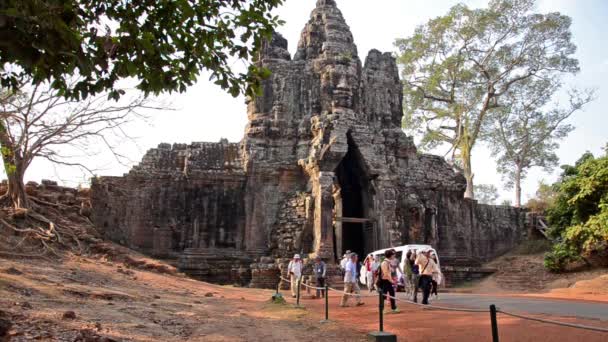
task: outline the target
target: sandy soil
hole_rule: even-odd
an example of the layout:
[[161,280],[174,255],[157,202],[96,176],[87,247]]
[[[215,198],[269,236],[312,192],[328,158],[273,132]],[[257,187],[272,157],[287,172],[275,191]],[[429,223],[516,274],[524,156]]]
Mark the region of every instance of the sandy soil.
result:
[[608,302],[608,270],[598,270],[598,275],[588,280],[585,274],[585,279],[576,281],[567,287],[562,288],[558,287],[558,283],[553,285],[556,287],[545,293],[530,294],[526,294],[526,296],[530,296],[550,298],[569,299],[575,299],[593,301]]
[[522,268],[527,271],[529,278],[539,277],[543,280],[544,288],[540,290],[530,290],[514,289],[499,283],[495,274],[481,281],[448,290],[454,292],[482,294],[527,296],[549,298],[608,302],[608,269],[595,269],[557,274],[548,272],[543,265],[543,254],[529,255],[520,255],[508,254],[485,265],[497,269],[503,269],[513,263],[526,263],[530,268]]
[[[204,283],[173,275],[130,269],[123,264],[78,257],[73,257],[59,265],[41,261],[12,261],[0,259],[0,309],[12,317],[11,341],[41,340],[46,341],[105,341],[114,340],[147,341],[363,341],[365,336],[334,323],[322,325],[312,318],[310,311],[268,303],[272,291],[222,287]],[[67,311],[73,311],[76,318],[63,318]]]
[[[278,305],[268,302],[273,291],[219,286],[192,280],[178,274],[169,266],[131,252],[126,263],[73,256],[60,263],[35,260],[12,260],[0,259],[0,311],[6,312],[13,322],[11,341],[41,340],[46,341],[241,341],[363,341],[367,332],[378,329],[377,297],[365,298],[366,305],[360,307],[338,308],[340,294],[332,293],[330,297],[330,324],[320,324],[324,310],[323,301],[304,295],[302,302],[305,309],[295,309],[292,304]],[[490,341],[489,314],[436,311],[425,310],[406,304],[400,304],[403,313],[385,316],[385,330],[397,333],[400,340],[415,341]],[[553,326],[504,316],[499,316],[499,329],[501,338],[506,341],[606,341],[606,334]],[[565,289],[555,289],[545,294],[518,294],[551,297],[608,300],[608,276],[601,276],[594,280],[580,281]],[[565,317],[550,317],[561,321],[608,327],[608,322],[576,319]],[[74,318],[64,317],[68,311],[73,311]]]

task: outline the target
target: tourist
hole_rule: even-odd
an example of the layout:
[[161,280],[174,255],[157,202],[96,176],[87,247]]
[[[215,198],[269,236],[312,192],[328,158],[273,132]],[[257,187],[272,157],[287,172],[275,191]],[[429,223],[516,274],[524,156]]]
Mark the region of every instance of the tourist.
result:
[[381,291],[385,300],[387,292],[390,297],[391,313],[397,313],[399,312],[396,306],[394,286],[394,281],[391,276],[391,272],[390,267],[391,260],[395,259],[395,250],[386,250],[385,253],[385,258],[382,262],[379,268],[378,277],[378,281],[377,283],[379,291]]
[[345,254],[344,254],[340,263],[340,268],[342,272],[342,275],[344,275],[347,262],[349,262],[350,258],[351,252],[350,250],[347,250]]
[[290,262],[288,266],[288,273],[290,277],[292,298],[296,298],[297,292],[298,283],[301,278],[302,274],[303,264],[299,254],[295,254],[293,258]]
[[434,261],[429,257],[430,250],[423,250],[418,255],[414,263],[420,268],[419,275],[419,286],[423,293],[423,297],[422,304],[428,305],[428,301],[430,294],[431,289],[432,275],[436,267]]
[[406,260],[404,264],[405,269],[404,270],[405,285],[406,291],[408,294],[413,291],[413,282],[412,277],[413,275],[411,258],[412,252],[410,249],[406,254]]
[[366,284],[368,288],[369,292],[372,292],[374,287],[374,277],[372,267],[374,260],[373,255],[369,254],[366,258],[364,264],[364,268],[366,272],[365,274],[366,276]]
[[324,288],[325,284],[326,272],[326,265],[318,255],[315,259],[315,263],[313,269],[316,280],[316,298],[322,298],[326,295],[325,290],[319,288]]
[[342,307],[346,307],[347,302],[350,296],[354,295],[357,304],[355,305],[359,306],[364,304],[361,300],[360,295],[360,291],[359,287],[357,283],[357,259],[358,257],[356,253],[352,253],[350,256],[350,260],[346,263],[345,267],[344,286],[344,293],[341,300],[340,305]]
[[419,268],[415,261],[417,257],[417,251],[413,250],[409,259],[411,270],[412,268],[412,275],[410,280],[411,280],[413,288],[412,300],[416,303],[417,301],[417,296],[419,289]]
[[430,256],[432,260],[435,264],[435,268],[432,275],[432,284],[431,295],[435,295],[435,299],[438,299],[438,287],[442,282],[442,280],[443,276],[437,262],[438,260],[436,255],[435,252],[431,252]]
[[[399,258],[395,257],[390,262],[391,276],[394,280],[393,287],[395,288],[395,292],[397,292],[398,288],[400,275],[403,275],[403,271],[401,270]],[[391,250],[396,253],[394,249]]]
[[376,283],[377,283],[378,272],[381,263],[379,255],[375,255],[373,258],[374,260],[371,267],[373,278],[372,283],[372,287],[377,289]]

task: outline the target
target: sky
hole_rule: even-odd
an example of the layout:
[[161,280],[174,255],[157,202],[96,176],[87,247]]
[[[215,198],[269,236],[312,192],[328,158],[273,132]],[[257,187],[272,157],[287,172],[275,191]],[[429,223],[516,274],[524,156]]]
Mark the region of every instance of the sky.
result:
[[[137,164],[145,152],[162,142],[175,143],[189,143],[195,141],[207,141],[216,142],[223,138],[233,141],[241,141],[247,120],[244,97],[233,98],[202,76],[197,84],[184,93],[163,96],[160,100],[170,103],[172,110],[149,112],[149,120],[132,122],[124,129],[137,140],[120,141],[119,152],[128,157],[128,161],[118,161],[101,148],[92,148],[96,155],[84,158],[83,162],[95,170],[97,175],[120,175],[127,172],[132,165]],[[572,164],[586,150],[598,155],[608,140],[608,88],[602,83],[608,76],[608,0],[538,0],[538,11],[544,13],[557,11],[572,17],[573,42],[578,46],[576,56],[580,61],[581,72],[575,76],[567,79],[564,87],[596,88],[597,99],[582,111],[575,114],[568,122],[577,128],[562,143],[557,153],[561,164]],[[445,14],[453,5],[462,2],[472,8],[485,7],[488,1],[482,0],[460,1],[442,0],[337,0],[338,5],[351,29],[362,61],[370,49],[393,52],[395,39],[409,37],[417,26],[423,24],[430,19]],[[293,56],[302,30],[317,0],[286,0],[283,6],[275,12],[287,23],[277,30],[289,41],[289,50]],[[86,185],[91,175],[74,168],[58,167],[43,161],[34,161],[26,175],[26,180],[52,179],[69,186]],[[512,191],[504,189],[493,159],[488,149],[479,144],[473,151],[473,166],[476,184],[495,184],[500,190],[500,201],[513,199]],[[532,169],[522,185],[524,200],[534,195],[539,180],[552,182],[557,179],[559,168],[552,173],[546,173],[542,170]]]

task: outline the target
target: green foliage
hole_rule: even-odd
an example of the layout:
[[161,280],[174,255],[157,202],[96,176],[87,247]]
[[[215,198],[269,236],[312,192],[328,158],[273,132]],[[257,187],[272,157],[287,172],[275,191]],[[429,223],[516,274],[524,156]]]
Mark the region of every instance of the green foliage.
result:
[[552,227],[550,232],[551,236],[561,240],[546,257],[550,269],[562,269],[570,262],[582,257],[586,260],[590,258],[598,258],[602,260],[608,260],[608,154],[600,158],[595,158],[589,153],[585,153],[577,162],[575,166],[564,166],[560,181],[553,186],[559,193],[554,203],[548,210],[548,219]]
[[[229,68],[233,60],[250,60],[261,45],[263,39],[270,37],[275,27],[282,22],[269,13],[284,0],[263,0],[241,1],[222,0],[210,1],[181,0],[165,1],[149,0],[133,1],[111,0],[6,0],[0,2],[0,61],[4,66],[0,71],[0,80],[3,87],[18,88],[23,79],[31,78],[37,85],[47,80],[66,97],[77,99],[110,90],[110,97],[116,99],[123,94],[114,86],[119,79],[134,78],[138,80],[138,88],[147,93],[183,91],[197,80],[201,69],[210,70],[215,83],[235,96],[242,92],[252,95],[259,91],[260,79],[268,75],[268,71],[250,64],[246,73],[237,74]],[[69,84],[68,79],[76,74],[82,77],[76,84]]]
[[405,105],[405,128],[422,136],[420,147],[430,149],[446,143],[451,149],[452,157],[460,159],[467,182],[467,195],[473,195],[473,171],[470,167],[473,147],[488,127],[486,123],[491,114],[504,108],[508,102],[505,98],[512,87],[531,79],[553,79],[554,75],[564,73],[574,73],[578,71],[578,61],[573,57],[576,47],[571,41],[570,18],[558,13],[539,14],[532,12],[535,6],[535,0],[492,0],[487,8],[471,9],[461,4],[453,7],[446,15],[436,18],[417,28],[411,37],[397,40],[395,44],[399,51],[398,60],[403,74]]
[[497,170],[503,177],[507,188],[516,188],[515,200],[518,207],[521,201],[521,181],[525,179],[530,168],[541,167],[546,171],[551,172],[558,164],[559,159],[555,153],[559,146],[558,142],[569,134],[575,128],[565,122],[569,117],[594,98],[594,90],[583,91],[571,90],[570,95],[569,106],[562,108],[555,106],[552,102],[554,95],[560,88],[562,81],[561,74],[541,79],[529,79],[513,85],[505,95],[505,104],[491,114],[484,137],[497,159]]
[[496,204],[496,200],[499,198],[498,190],[495,185],[489,184],[480,184],[475,186],[476,198],[480,204]]
[[543,181],[539,181],[539,185],[534,198],[529,199],[525,206],[531,213],[545,214],[549,207],[553,206],[557,197],[557,193],[552,185],[547,184]]
[[563,271],[568,264],[580,260],[580,255],[576,251],[576,250],[564,243],[556,243],[553,247],[551,252],[545,254],[544,262],[544,266],[548,269],[553,272],[558,272]]

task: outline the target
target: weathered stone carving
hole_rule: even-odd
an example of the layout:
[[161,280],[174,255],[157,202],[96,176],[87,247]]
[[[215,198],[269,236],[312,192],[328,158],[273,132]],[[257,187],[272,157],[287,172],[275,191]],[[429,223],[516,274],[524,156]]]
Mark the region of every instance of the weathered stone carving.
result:
[[[347,248],[362,254],[381,248],[408,243],[430,243],[437,247],[445,262],[472,264],[494,257],[510,249],[524,234],[524,215],[516,208],[487,206],[463,198],[465,178],[441,157],[418,153],[411,137],[406,136],[400,128],[402,112],[402,89],[395,60],[390,54],[371,50],[362,65],[351,33],[334,1],[319,0],[304,29],[294,59],[289,58],[286,40],[277,34],[264,46],[256,62],[272,71],[272,76],[263,83],[264,95],[247,102],[248,124],[241,143],[194,143],[190,145],[160,145],[146,154],[141,163],[123,177],[104,177],[94,180],[92,188],[93,219],[108,237],[148,253],[179,258],[182,270],[205,279],[268,286],[272,281],[255,278],[278,274],[280,268],[268,265],[282,263],[295,252],[335,261]],[[250,266],[264,256],[272,257]]]

